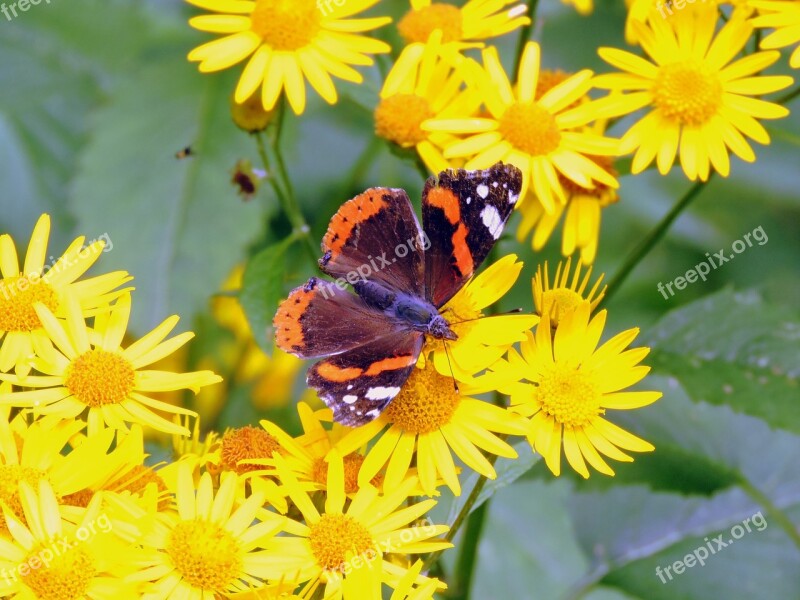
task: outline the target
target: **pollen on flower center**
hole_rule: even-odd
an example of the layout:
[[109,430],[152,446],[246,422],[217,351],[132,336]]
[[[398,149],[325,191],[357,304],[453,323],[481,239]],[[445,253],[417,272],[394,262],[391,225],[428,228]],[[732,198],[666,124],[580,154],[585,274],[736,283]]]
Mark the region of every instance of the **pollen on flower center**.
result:
[[348,555],[353,556],[362,556],[374,546],[374,540],[366,527],[350,516],[339,514],[324,514],[317,523],[311,526],[308,537],[312,552],[317,562],[324,570],[343,572]]
[[[61,551],[52,558],[47,565],[36,568],[30,568],[24,582],[34,593],[35,597],[42,600],[79,600],[85,597],[90,584],[97,573],[94,560],[88,552],[79,545],[71,548],[65,552]],[[35,560],[41,565],[41,555],[43,548],[35,548],[25,560],[24,564],[33,565]]]
[[248,425],[244,427],[231,430],[225,433],[222,440],[220,453],[221,465],[223,469],[233,471],[242,474],[248,472],[265,469],[262,465],[241,463],[242,460],[272,458],[274,452],[280,451],[281,447],[278,441],[264,429]]
[[58,301],[55,291],[45,282],[40,279],[33,281],[27,276],[18,276],[0,280],[0,331],[19,332],[29,332],[41,327],[41,323],[34,307],[35,303],[40,302],[53,312],[58,308]]
[[433,366],[423,369],[415,369],[397,397],[390,403],[384,412],[390,421],[409,433],[422,434],[434,431],[449,422],[460,403],[460,398],[454,387],[452,379],[439,374]]
[[267,44],[273,49],[281,51],[293,51],[307,46],[315,37],[320,30],[321,26],[320,20],[321,14],[314,0],[257,0],[251,16],[251,28]]
[[100,349],[93,349],[84,353],[71,362],[67,370],[64,385],[74,397],[87,406],[94,408],[123,402],[134,389],[135,381],[135,371],[131,363],[120,354]]
[[215,523],[200,520],[179,522],[169,534],[166,546],[166,552],[175,568],[186,582],[192,586],[208,592],[223,591],[239,576],[243,565],[242,550],[240,545],[230,532]]
[[499,125],[499,131],[515,148],[533,156],[545,155],[557,149],[561,140],[561,135],[554,116],[547,110],[534,102],[519,102],[509,106],[501,118]]
[[411,147],[425,140],[428,134],[421,129],[421,124],[426,120],[436,116],[427,100],[414,94],[396,94],[380,101],[374,113],[376,135],[404,147]]
[[705,65],[694,61],[683,61],[662,66],[652,88],[654,103],[666,118],[682,125],[702,125],[716,114],[722,103],[723,87],[716,72]]
[[398,22],[398,31],[407,43],[426,43],[431,33],[438,29],[442,31],[442,42],[459,41],[463,36],[463,17],[459,8],[450,4],[440,3],[432,3],[428,6],[417,10],[411,10]]
[[[25,523],[24,513],[19,496],[19,482],[24,481],[36,489],[38,488],[39,481],[47,478],[46,473],[37,469],[21,465],[14,464],[0,465],[0,501],[9,508],[11,512]],[[4,518],[0,524],[0,532],[7,531],[6,522]]]
[[549,370],[542,374],[536,390],[536,396],[542,406],[543,411],[564,426],[579,428],[587,425],[593,418],[602,413],[600,406],[601,395],[597,383],[591,375],[572,366],[561,364],[554,364]]

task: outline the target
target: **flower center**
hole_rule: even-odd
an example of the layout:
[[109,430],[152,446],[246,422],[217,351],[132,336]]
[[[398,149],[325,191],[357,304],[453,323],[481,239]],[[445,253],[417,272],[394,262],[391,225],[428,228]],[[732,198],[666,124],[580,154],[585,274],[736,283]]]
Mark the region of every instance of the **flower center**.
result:
[[[19,481],[24,481],[36,489],[40,480],[48,478],[45,472],[25,466],[13,464],[7,465],[0,465],[0,501],[11,510],[14,515],[24,523],[26,522],[18,491]],[[5,519],[0,519],[0,532],[8,532]]]
[[339,514],[324,514],[317,523],[312,526],[308,537],[312,552],[318,563],[324,570],[344,572],[348,554],[352,557],[363,555],[374,546],[374,541],[367,528],[350,516]]
[[26,276],[18,276],[0,280],[0,331],[30,332],[41,327],[41,323],[33,305],[37,302],[42,302],[50,311],[55,311],[59,305],[56,294],[50,286],[40,279],[33,282]]
[[550,314],[551,324],[553,328],[557,327],[558,323],[568,314],[572,312],[580,305],[583,300],[582,296],[573,290],[564,288],[558,288],[545,291],[542,295],[542,303],[541,314]]
[[[47,565],[41,565],[42,554],[47,548],[41,547],[35,548],[22,563],[28,565],[29,571],[23,582],[34,592],[36,598],[43,600],[79,600],[86,597],[86,593],[92,580],[97,573],[94,561],[90,554],[79,546],[74,546],[67,551],[55,553],[49,548],[51,556],[56,555],[49,560]],[[39,564],[39,568],[33,568],[34,564]]]
[[258,0],[251,16],[251,28],[268,45],[275,50],[284,51],[293,51],[304,47],[311,43],[321,28],[320,19],[320,13],[315,2],[311,0]]
[[520,102],[510,105],[500,120],[499,131],[515,148],[533,156],[545,155],[557,149],[561,140],[561,134],[555,119],[549,111],[534,102]]
[[703,64],[691,60],[662,66],[652,88],[655,106],[659,108],[665,117],[681,125],[700,125],[705,123],[716,114],[722,103],[723,87],[716,72]]
[[[357,453],[353,453],[343,458],[344,472],[345,494],[351,494],[355,493],[359,490],[358,477],[359,472],[364,460],[364,456]],[[319,458],[314,461],[311,475],[313,481],[323,486],[327,486],[328,464],[323,458]],[[377,475],[369,482],[376,487],[382,483],[382,475]]]
[[233,471],[239,474],[265,469],[262,465],[250,464],[240,464],[241,460],[272,458],[274,452],[281,450],[279,442],[264,429],[248,425],[244,427],[230,430],[223,436],[220,453],[221,465],[225,470]]
[[452,379],[439,374],[433,366],[429,366],[423,369],[415,369],[397,397],[390,403],[385,412],[391,422],[398,425],[406,432],[417,434],[429,433],[438,429],[449,422],[460,403],[460,398],[454,387]]
[[166,546],[166,551],[172,563],[184,580],[194,587],[209,592],[225,591],[231,582],[237,579],[243,566],[241,547],[232,534],[215,523],[196,520],[179,522],[169,535]]
[[421,124],[426,120],[436,116],[427,100],[414,94],[398,94],[381,100],[374,113],[376,135],[404,147],[413,146],[427,139],[428,134],[421,129]]
[[431,3],[430,5],[419,10],[411,10],[405,14],[398,24],[398,31],[407,43],[426,43],[433,32],[438,29],[442,31],[442,41],[446,43],[459,40],[463,37],[462,21],[462,14],[459,8],[450,4],[438,3]]
[[602,412],[600,405],[601,395],[597,384],[591,375],[572,366],[561,364],[555,364],[541,376],[536,392],[538,399],[541,403],[543,411],[564,426],[578,428],[585,426],[596,416]]
[[127,398],[134,389],[135,381],[135,371],[131,363],[118,353],[110,352],[100,349],[94,349],[86,352],[71,362],[67,370],[64,385],[74,397],[84,404],[92,408],[121,403]]

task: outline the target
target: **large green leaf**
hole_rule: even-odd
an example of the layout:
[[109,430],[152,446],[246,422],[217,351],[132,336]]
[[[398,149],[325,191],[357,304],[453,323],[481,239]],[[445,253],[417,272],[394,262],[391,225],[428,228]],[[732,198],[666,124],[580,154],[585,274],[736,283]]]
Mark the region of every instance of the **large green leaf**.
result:
[[685,388],[691,400],[731,406],[735,410],[762,418],[773,426],[800,432],[800,388],[797,383],[800,372],[800,328],[796,311],[767,304],[755,291],[738,293],[725,290],[670,313],[642,338],[642,344],[653,346],[653,351],[648,360],[656,372],[673,376]]

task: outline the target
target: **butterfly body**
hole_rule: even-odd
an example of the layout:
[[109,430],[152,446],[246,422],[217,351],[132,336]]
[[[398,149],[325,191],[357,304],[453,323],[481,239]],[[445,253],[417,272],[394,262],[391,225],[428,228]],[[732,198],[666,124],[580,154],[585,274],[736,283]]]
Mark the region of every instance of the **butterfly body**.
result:
[[336,280],[332,282],[314,278],[294,290],[280,306],[273,321],[278,347],[299,357],[321,359],[309,369],[308,382],[333,411],[336,421],[356,427],[375,419],[401,389],[415,367],[426,338],[455,341],[458,337],[441,310],[474,274],[499,237],[521,191],[521,173],[514,166],[499,164],[482,171],[446,171],[427,181],[423,193],[423,229],[404,190],[374,187],[345,203],[333,217],[322,243],[321,270]]

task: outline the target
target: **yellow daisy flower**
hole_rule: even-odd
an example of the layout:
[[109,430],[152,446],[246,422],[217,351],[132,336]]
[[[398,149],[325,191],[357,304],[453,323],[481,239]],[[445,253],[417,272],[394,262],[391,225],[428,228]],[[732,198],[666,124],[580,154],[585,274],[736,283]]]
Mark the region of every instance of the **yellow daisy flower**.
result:
[[188,55],[189,61],[198,62],[200,72],[213,72],[226,69],[249,58],[235,90],[235,102],[244,103],[261,87],[261,97],[264,110],[272,110],[283,91],[294,113],[303,114],[306,103],[306,80],[327,103],[334,104],[338,96],[331,76],[359,84],[364,78],[350,65],[371,66],[373,62],[369,55],[390,52],[390,46],[384,42],[360,34],[385,25],[391,21],[388,17],[353,19],[348,18],[375,5],[379,0],[349,0],[342,2],[331,0],[186,0],[191,4],[214,13],[191,18],[189,24],[196,29],[225,36],[195,48]]
[[61,519],[56,494],[46,480],[42,480],[35,486],[20,481],[18,496],[27,519],[24,523],[4,506],[3,510],[10,534],[0,545],[0,589],[1,597],[22,600],[79,598],[93,600],[106,600],[113,597],[122,600],[135,600],[142,597],[138,589],[123,579],[125,566],[123,547],[114,540],[111,522],[106,514],[101,512],[101,497],[97,496],[85,510],[80,521],[73,525]]
[[626,349],[638,333],[638,329],[631,329],[617,335],[598,347],[606,319],[606,311],[601,311],[590,320],[590,304],[586,302],[563,317],[554,333],[546,312],[537,328],[521,345],[521,354],[513,349],[509,351],[508,367],[528,380],[513,387],[511,398],[512,409],[529,419],[528,439],[532,447],[543,456],[549,469],[557,477],[561,471],[560,457],[562,445],[570,466],[584,477],[590,476],[585,462],[600,472],[609,475],[615,474],[599,453],[616,460],[629,462],[634,460],[619,449],[641,452],[653,451],[652,445],[603,418],[606,409],[628,410],[652,404],[662,396],[661,392],[647,391],[627,392],[621,391],[640,381],[649,371],[649,367],[639,365],[649,352],[647,347]]
[[692,2],[677,0],[625,0],[628,8],[625,26],[625,36],[626,42],[632,45],[639,45],[638,31],[632,23],[637,22],[644,24],[649,22],[670,20],[676,30],[694,27],[693,22],[697,17],[697,13],[705,13],[718,19],[722,6],[731,4],[741,11],[751,11],[748,7],[749,0],[705,0]]
[[66,297],[66,322],[59,321],[46,306],[40,303],[35,308],[46,332],[54,342],[34,360],[33,365],[43,376],[29,376],[22,381],[16,376],[0,375],[0,379],[38,389],[13,393],[0,397],[0,404],[35,409],[37,413],[65,419],[74,418],[88,410],[88,433],[90,437],[106,425],[116,429],[127,429],[126,423],[139,423],[167,433],[189,434],[185,428],[153,412],[161,411],[173,414],[196,414],[191,411],[148,397],[146,393],[199,388],[219,382],[222,378],[209,371],[178,373],[142,369],[173,352],[191,339],[195,335],[189,331],[163,341],[179,320],[177,316],[171,317],[135,343],[123,349],[121,344],[127,328],[131,305],[130,293],[115,301],[110,311],[95,316],[93,331],[88,329],[75,299]]
[[505,352],[509,346],[524,339],[524,333],[537,323],[538,319],[535,315],[525,314],[485,315],[483,310],[494,304],[509,291],[517,280],[524,265],[512,254],[502,258],[486,268],[466,284],[440,311],[452,330],[459,338],[454,341],[428,339],[422,355],[427,356],[432,352],[435,367],[441,374],[466,383],[471,382],[476,374],[488,367]]
[[422,124],[424,130],[469,135],[466,139],[451,144],[444,151],[445,158],[467,157],[466,169],[484,169],[501,160],[515,165],[523,172],[523,189],[520,197],[524,199],[530,185],[547,212],[553,212],[557,203],[566,204],[566,193],[558,177],[559,173],[576,184],[591,188],[597,182],[616,188],[619,184],[614,177],[585,155],[616,156],[619,141],[582,130],[595,116],[587,103],[574,107],[576,101],[584,97],[592,86],[592,71],[584,70],[568,78],[540,96],[536,93],[540,70],[540,46],[530,41],[524,49],[515,90],[504,71],[496,48],[491,47],[483,51],[485,75],[481,78],[483,97],[490,116],[476,118],[432,119]]
[[413,457],[415,457],[420,486],[426,495],[434,494],[440,476],[455,495],[460,495],[461,489],[453,454],[471,469],[491,479],[497,477],[494,468],[482,451],[507,458],[517,458],[517,452],[498,435],[524,435],[526,425],[506,410],[491,403],[471,397],[497,388],[501,381],[497,374],[487,375],[475,380],[474,384],[459,384],[459,390],[455,389],[453,380],[430,367],[415,369],[401,391],[377,419],[366,425],[355,429],[336,444],[336,450],[345,455],[377,438],[369,450],[359,473],[359,486],[365,486],[386,464],[385,489],[391,490],[400,485],[406,477]]
[[34,307],[38,301],[60,316],[63,316],[64,294],[70,291],[76,297],[84,316],[92,314],[99,308],[107,306],[112,300],[128,290],[116,289],[133,278],[127,272],[119,271],[77,281],[98,259],[106,244],[105,240],[99,239],[84,247],[85,237],[77,237],[57,260],[50,256],[48,264],[48,241],[50,229],[50,216],[45,214],[40,217],[33,231],[21,271],[16,247],[9,234],[0,235],[0,350],[0,372],[8,372],[13,366],[17,375],[24,376],[31,370],[30,360],[44,344],[47,337]]
[[[260,585],[262,561],[276,559],[272,554],[257,549],[268,543],[269,539],[281,529],[284,519],[261,509],[265,499],[258,491],[240,505],[235,502],[239,478],[234,472],[222,473],[218,491],[214,491],[210,474],[205,473],[195,486],[189,464],[181,464],[178,474],[178,487],[176,493],[177,513],[162,513],[140,540],[141,550],[134,553],[133,559],[139,570],[128,577],[129,581],[147,583],[145,598],[184,598],[188,600],[203,600],[242,591]],[[137,519],[138,513],[131,507],[130,518]]]
[[553,282],[551,287],[548,271],[548,265],[545,261],[543,270],[541,265],[537,268],[537,272],[532,281],[533,296],[536,313],[542,316],[547,315],[554,330],[563,318],[585,302],[589,302],[592,311],[596,308],[604,296],[606,287],[599,289],[604,276],[600,276],[587,294],[586,289],[592,275],[592,267],[590,266],[581,280],[582,261],[578,261],[570,283],[571,257],[565,263],[559,262]]
[[[277,458],[280,476],[294,504],[303,516],[304,522],[287,521],[285,529],[289,535],[272,538],[265,543],[265,554],[256,560],[260,576],[269,580],[277,580],[289,574],[295,574],[299,583],[307,582],[302,595],[324,584],[324,598],[332,600],[380,600],[382,582],[394,589],[399,588],[408,570],[384,558],[387,553],[422,554],[449,548],[452,544],[435,538],[448,530],[448,526],[431,524],[427,519],[421,524],[410,525],[431,510],[437,502],[433,499],[411,504],[406,503],[418,483],[411,477],[383,495],[370,485],[362,486],[348,505],[345,492],[344,469],[341,455],[334,451],[330,456],[325,503],[319,510],[288,467]],[[429,585],[430,579],[418,574],[414,582],[420,585]],[[437,582],[437,587],[442,590],[445,585]]]
[[426,42],[433,32],[439,30],[444,34],[444,42],[473,41],[497,37],[529,24],[531,20],[526,16],[527,6],[518,0],[469,0],[460,8],[450,4],[428,0],[411,0],[411,10],[405,14],[398,24],[398,29],[407,44]]
[[[794,0],[749,0],[748,5],[758,11],[758,16],[750,21],[753,26],[759,28],[770,28],[775,30],[761,40],[760,48],[767,50],[787,47],[800,42],[800,3]],[[797,45],[791,53],[790,64],[792,68],[800,68],[800,45]]]
[[596,87],[633,93],[612,95],[588,105],[604,116],[620,116],[650,106],[650,111],[627,130],[621,141],[621,152],[635,152],[631,169],[634,174],[640,173],[655,159],[661,174],[669,173],[678,152],[683,170],[690,180],[707,180],[711,167],[725,177],[730,172],[729,150],[743,160],[753,163],[755,155],[744,135],[764,145],[770,142],[769,134],[756,119],[778,119],[790,113],[785,107],[752,97],[781,90],[792,84],[792,78],[787,76],[754,76],[773,63],[781,56],[778,51],[758,52],[731,62],[750,38],[754,27],[735,14],[715,36],[716,13],[695,13],[692,25],[677,29],[671,20],[655,19],[647,25],[634,23],[643,48],[653,62],[627,52],[612,48],[601,48],[598,53],[606,62],[626,72],[599,76],[595,80]]
[[414,148],[429,170],[434,173],[460,166],[444,159],[440,149],[455,138],[445,133],[424,131],[421,127],[422,123],[431,118],[444,118],[477,114],[483,99],[468,75],[462,56],[444,51],[441,45],[442,33],[437,29],[426,43],[414,43],[404,48],[388,75],[380,92],[380,101],[374,113],[376,135],[403,148]]

